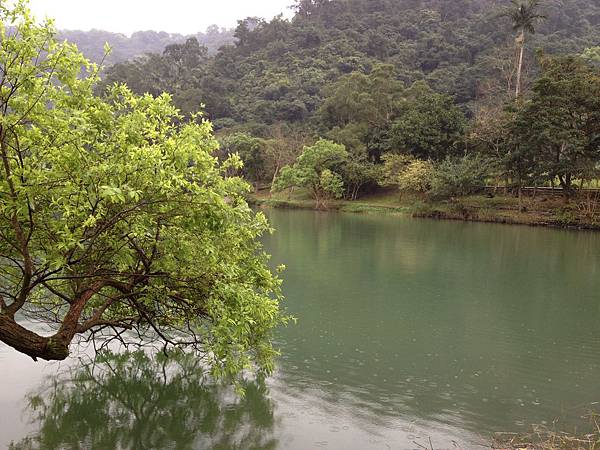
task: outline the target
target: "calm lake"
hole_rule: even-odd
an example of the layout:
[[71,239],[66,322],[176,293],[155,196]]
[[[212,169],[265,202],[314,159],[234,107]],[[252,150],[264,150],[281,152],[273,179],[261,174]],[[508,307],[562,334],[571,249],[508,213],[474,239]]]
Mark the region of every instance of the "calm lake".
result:
[[113,361],[98,376],[75,360],[63,364],[35,363],[0,344],[0,449],[13,443],[16,448],[109,448],[316,449],[415,449],[432,444],[436,449],[455,448],[470,449],[487,442],[492,431],[526,431],[532,423],[549,424],[560,418],[559,427],[572,428],[579,425],[578,416],[600,406],[600,360],[600,234],[510,226],[419,220],[401,217],[274,210],[266,212],[277,232],[264,240],[275,265],[283,263],[287,309],[299,322],[278,332],[278,344],[283,354],[272,379],[247,386],[247,395],[241,400],[230,389],[206,384],[194,369],[178,375],[164,375],[159,364],[142,358],[133,362]]

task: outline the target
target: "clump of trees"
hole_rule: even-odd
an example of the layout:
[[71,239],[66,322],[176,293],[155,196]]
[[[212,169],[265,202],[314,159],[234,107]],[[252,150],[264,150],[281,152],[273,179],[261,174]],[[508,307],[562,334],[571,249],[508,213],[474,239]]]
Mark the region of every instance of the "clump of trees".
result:
[[577,57],[570,57],[541,58],[542,74],[534,83],[530,99],[519,108],[516,119],[516,132],[520,142],[531,155],[529,159],[536,164],[531,168],[545,177],[558,180],[567,197],[572,194],[575,180],[586,180],[595,177],[600,159],[600,72]]
[[487,180],[491,173],[490,162],[478,155],[468,155],[461,158],[448,158],[442,161],[436,166],[431,182],[430,196],[434,198],[447,198],[467,196],[480,192],[485,185]]
[[303,187],[308,188],[318,207],[327,207],[327,201],[333,198],[341,198],[344,191],[344,183],[339,171],[340,166],[347,160],[348,154],[344,146],[330,141],[321,139],[311,146],[305,147],[295,163],[291,166],[285,166],[275,181],[273,189],[277,191],[295,187]]
[[390,153],[383,155],[383,167],[380,181],[380,185],[386,187],[391,186],[395,187],[402,192],[408,192],[422,194],[426,194],[431,188],[431,183],[435,169],[433,162],[426,160],[420,160],[411,156]]
[[[22,1],[12,8],[0,4],[0,65],[4,71],[0,83],[0,156],[2,163],[0,178],[0,341],[34,359],[61,360],[68,357],[71,342],[78,336],[101,335],[105,344],[113,339],[133,345],[149,340],[165,349],[187,348],[206,360],[216,376],[236,377],[250,365],[269,371],[275,351],[270,340],[273,328],[286,320],[279,309],[280,281],[269,269],[258,239],[269,228],[264,216],[252,212],[243,198],[249,187],[241,178],[225,175],[240,166],[239,158],[215,159],[217,145],[210,123],[195,115],[185,122],[168,94],[139,96],[123,85],[113,85],[102,98],[92,94],[98,81],[98,67],[88,62],[72,43],[57,43],[51,23],[37,24]],[[18,320],[23,315],[53,326],[50,334],[40,334]]]
[[480,155],[469,155],[462,157],[449,157],[439,162],[417,159],[412,156],[393,154],[384,155],[383,175],[380,182],[382,186],[394,186],[401,192],[417,194],[426,198],[445,199],[470,195],[477,193],[482,189],[491,173],[491,162]]

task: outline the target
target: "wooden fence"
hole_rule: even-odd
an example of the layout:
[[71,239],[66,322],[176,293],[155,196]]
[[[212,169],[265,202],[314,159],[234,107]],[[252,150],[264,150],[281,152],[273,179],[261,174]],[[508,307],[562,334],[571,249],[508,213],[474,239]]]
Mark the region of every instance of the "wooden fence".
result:
[[[521,189],[522,195],[530,197],[539,196],[564,196],[564,190],[560,187],[522,187]],[[519,189],[515,187],[493,186],[483,186],[483,191],[488,194],[495,195],[507,193],[516,195]],[[582,189],[574,188],[572,194],[575,196],[584,196],[588,195],[595,196],[600,196],[600,189],[594,188],[587,189],[587,188]]]

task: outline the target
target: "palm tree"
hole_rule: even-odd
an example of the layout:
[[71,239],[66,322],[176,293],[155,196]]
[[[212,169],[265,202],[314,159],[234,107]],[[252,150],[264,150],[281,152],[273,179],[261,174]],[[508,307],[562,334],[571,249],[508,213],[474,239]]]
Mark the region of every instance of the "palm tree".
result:
[[521,84],[522,72],[525,44],[526,33],[534,34],[536,23],[546,18],[544,15],[537,14],[542,0],[529,0],[525,1],[517,0],[511,0],[513,6],[506,11],[504,15],[510,18],[513,24],[513,30],[518,32],[516,40],[518,52],[516,92],[516,98],[521,94]]

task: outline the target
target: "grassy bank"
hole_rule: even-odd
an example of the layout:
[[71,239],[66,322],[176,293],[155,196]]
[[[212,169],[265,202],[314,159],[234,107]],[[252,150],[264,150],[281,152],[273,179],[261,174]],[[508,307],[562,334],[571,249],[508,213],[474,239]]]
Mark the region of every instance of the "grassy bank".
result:
[[[412,217],[497,223],[577,229],[600,230],[600,204],[585,198],[573,199],[567,205],[562,198],[548,196],[533,198],[523,198],[520,206],[518,199],[509,195],[497,195],[491,198],[485,195],[465,197],[446,201],[428,201],[412,195],[400,195],[396,192],[382,191],[364,197],[356,201],[336,200],[330,201],[327,206],[329,210],[358,213],[373,213],[404,214]],[[288,193],[271,194],[267,191],[260,191],[249,198],[250,202],[262,207],[297,209],[315,209],[315,202],[303,191],[297,191],[288,196]]]

